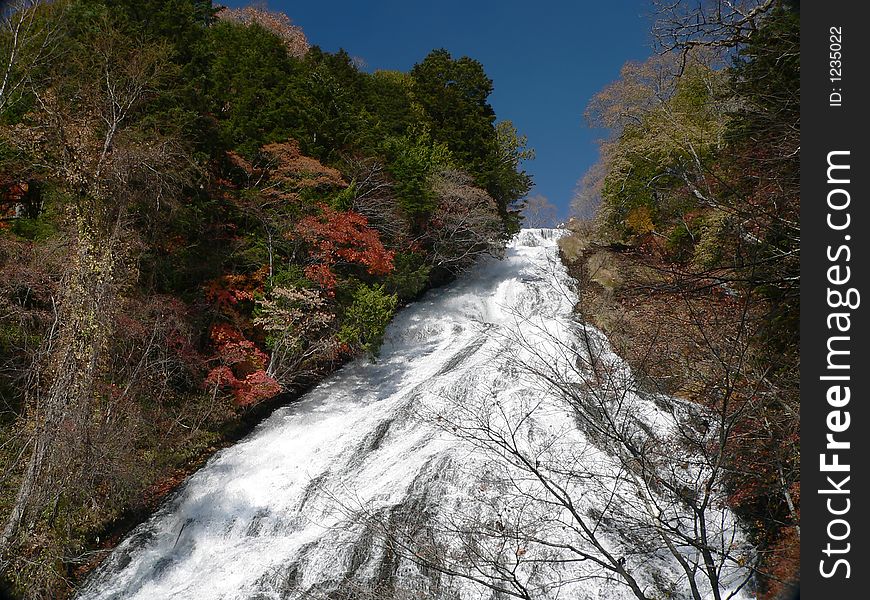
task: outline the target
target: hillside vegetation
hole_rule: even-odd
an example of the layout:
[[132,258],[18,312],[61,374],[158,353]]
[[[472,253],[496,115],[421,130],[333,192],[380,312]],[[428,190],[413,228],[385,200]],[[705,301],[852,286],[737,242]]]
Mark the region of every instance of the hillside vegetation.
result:
[[58,598],[66,596],[120,534],[216,447],[237,433],[260,407],[302,389],[353,356],[376,356],[386,326],[397,308],[431,286],[448,281],[482,254],[498,255],[519,221],[516,203],[531,187],[520,163],[532,155],[510,122],[498,121],[488,100],[493,85],[479,62],[435,49],[408,72],[364,72],[347,52],[328,53],[312,45],[287,16],[256,9],[221,10],[209,0],[23,0],[3,15],[0,62],[5,71],[0,98],[0,564],[7,593],[22,598]]
[[720,465],[735,509],[759,549],[755,564],[760,598],[776,598],[796,576],[799,568],[800,517],[799,428],[799,198],[800,124],[799,9],[790,2],[701,3],[697,6],[679,3],[659,7],[655,32],[662,52],[643,63],[627,63],[619,80],[602,90],[590,104],[586,115],[593,124],[610,128],[614,135],[602,142],[601,162],[589,171],[575,200],[575,212],[588,216],[590,206],[598,205],[596,218],[571,221],[572,234],[561,241],[562,255],[580,282],[583,299],[578,310],[605,330],[618,352],[630,361],[652,389],[688,398],[713,410],[724,422],[722,438],[705,450],[711,463]]

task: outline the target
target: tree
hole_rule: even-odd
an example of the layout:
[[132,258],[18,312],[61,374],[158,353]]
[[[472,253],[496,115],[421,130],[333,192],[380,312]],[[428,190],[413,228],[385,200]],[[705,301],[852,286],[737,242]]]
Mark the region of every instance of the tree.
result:
[[771,339],[780,352],[788,345],[797,348],[800,259],[800,90],[799,13],[785,4],[771,11],[747,45],[740,50],[731,72],[731,85],[734,95],[743,100],[730,121],[726,134],[729,152],[735,157],[728,171],[728,183],[736,191],[734,203],[743,202],[746,212],[756,213],[749,228],[761,241],[754,277],[776,308],[771,322]]
[[323,293],[316,290],[299,287],[274,287],[257,302],[258,310],[253,322],[265,332],[267,346],[272,350],[265,372],[285,389],[315,374],[321,360],[333,358],[339,351],[338,342],[335,336],[335,325],[336,317],[333,306]]
[[525,226],[531,228],[540,228],[553,227],[556,225],[557,213],[556,207],[543,195],[537,194],[525,200],[523,211],[523,221]]
[[418,224],[430,216],[436,205],[436,194],[432,184],[436,173],[450,164],[451,156],[446,144],[435,142],[424,132],[413,137],[409,136],[388,139],[384,146],[388,159],[388,169],[394,180],[393,188],[402,209],[412,221]]
[[215,19],[216,8],[211,0],[99,0],[95,2],[87,0],[92,6],[106,7],[117,20],[119,28],[136,37],[164,41],[170,46],[170,58],[176,65],[192,67],[185,75],[197,78],[203,74],[196,63],[203,57],[198,55]]
[[482,189],[474,186],[470,175],[456,170],[445,170],[439,173],[435,186],[438,202],[437,208],[432,217],[432,223],[425,236],[425,244],[430,247],[432,265],[454,275],[472,265],[481,256],[500,256],[503,249],[502,243],[503,227],[495,201]]
[[256,23],[244,25],[233,20],[222,20],[207,29],[206,37],[202,45],[207,67],[200,79],[204,81],[208,112],[217,119],[221,137],[221,147],[237,151],[251,159],[258,149],[267,144],[298,136],[299,109],[289,84],[303,76],[302,69],[296,60],[289,55],[281,37]]
[[366,96],[367,75],[361,73],[354,59],[344,49],[334,54],[325,52],[315,46],[307,54],[304,63],[303,78],[299,79],[291,90],[294,101],[300,109],[295,118],[300,132],[296,136],[300,141],[305,152],[327,163],[337,161],[343,153],[357,147],[372,146],[367,115],[363,100]]
[[362,351],[373,359],[382,345],[385,331],[397,306],[398,298],[396,294],[386,294],[383,285],[368,286],[362,283],[354,292],[352,304],[346,309],[343,319],[342,325],[338,333],[338,341],[356,351]]
[[[415,124],[426,120],[422,107],[414,103],[412,97],[413,81],[409,75],[396,71],[379,70],[364,79],[364,100],[365,110],[369,113],[368,120],[375,133],[372,141],[376,143],[391,136],[401,136],[409,133]],[[375,146],[370,150],[376,150]]]
[[[632,244],[634,253],[619,266],[630,274],[621,306],[630,311],[647,304],[656,308],[646,315],[676,332],[688,326],[705,340],[675,344],[673,332],[665,336],[692,358],[692,367],[675,355],[665,369],[672,381],[692,381],[705,389],[713,373],[725,371],[731,380],[730,407],[742,417],[733,421],[729,443],[723,447],[728,502],[744,522],[759,550],[760,594],[773,597],[797,567],[795,539],[799,537],[798,479],[799,452],[795,443],[799,423],[797,330],[799,266],[799,95],[798,10],[789,2],[710,3],[690,4],[679,2],[662,6],[665,29],[672,28],[660,47],[675,51],[623,70],[623,79],[602,91],[591,103],[587,114],[616,133],[602,145],[602,161],[607,169],[602,188],[601,217],[612,229],[603,237]],[[726,330],[742,322],[740,335],[733,334],[742,349],[741,359],[727,367],[718,364],[726,355],[712,323]],[[649,354],[667,357],[673,351],[659,346]],[[703,400],[709,392],[692,389],[685,392]]]
[[[130,281],[133,264],[131,233],[126,229],[129,212],[134,206],[158,207],[177,190],[177,179],[186,169],[184,149],[178,141],[152,128],[143,117],[145,100],[156,94],[165,81],[167,67],[165,46],[139,43],[118,30],[108,15],[99,13],[83,24],[84,34],[71,42],[63,65],[53,64],[50,79],[28,91],[35,97],[34,108],[23,121],[7,130],[8,139],[62,189],[65,197],[65,224],[70,228],[71,253],[61,289],[53,300],[57,319],[33,368],[26,404],[27,435],[21,453],[28,456],[14,505],[4,527],[1,546],[5,549],[22,526],[29,526],[44,517],[46,507],[57,506],[63,496],[89,471],[88,456],[93,450],[88,429],[97,414],[95,387],[120,303],[121,292]],[[70,454],[82,459],[71,465],[65,460]],[[63,431],[79,431],[79,436],[60,436]],[[64,444],[82,444],[75,450]]]
[[686,215],[699,207],[723,209],[724,205],[716,193],[717,177],[714,158],[723,147],[725,129],[724,74],[708,65],[703,55],[692,55],[681,77],[675,78],[676,66],[672,57],[655,57],[642,64],[630,63],[623,67],[621,80],[605,88],[590,103],[586,116],[592,124],[612,128],[615,137],[602,145],[602,155],[609,168],[602,187],[602,208],[606,222],[624,234],[639,236],[652,232],[665,236],[669,227],[687,228]]
[[292,23],[291,19],[284,13],[272,12],[250,6],[233,9],[224,7],[215,14],[218,19],[249,25],[255,23],[276,35],[283,41],[289,55],[298,59],[303,58],[309,49],[310,45],[303,31]]
[[341,170],[351,182],[345,192],[332,200],[332,207],[338,210],[351,210],[367,218],[369,225],[380,233],[383,243],[390,249],[404,248],[410,238],[410,227],[407,219],[403,214],[391,179],[383,160],[379,158],[356,155],[350,155],[343,158]]
[[703,47],[724,50],[732,49],[746,43],[757,30],[767,13],[778,4],[777,0],[705,0],[701,2],[689,2],[681,0],[674,2],[661,1],[656,3],[655,18],[653,33],[660,52],[665,53],[677,50],[684,53],[698,47]]
[[321,206],[319,214],[308,216],[299,221],[292,235],[297,236],[308,244],[311,262],[305,269],[306,276],[312,281],[317,283],[329,295],[333,294],[337,281],[335,268],[345,265],[358,265],[364,267],[366,272],[371,275],[385,275],[393,270],[393,252],[385,249],[376,231],[368,227],[366,217],[349,211],[339,213],[327,206]]
[[485,189],[496,201],[506,229],[513,233],[518,227],[517,214],[510,212],[511,204],[526,194],[531,186],[531,179],[520,167],[522,161],[533,158],[533,152],[526,148],[526,137],[519,135],[510,120],[496,124],[494,112],[487,100],[494,86],[479,62],[468,57],[453,59],[445,49],[433,51],[410,71],[413,82],[413,98],[421,106],[431,123],[431,131],[434,140],[445,144],[466,172],[473,176],[477,185]]
[[234,152],[226,153],[227,179],[222,181],[220,192],[237,208],[241,218],[262,235],[236,237],[240,255],[246,257],[245,263],[237,266],[247,272],[256,271],[265,267],[268,281],[271,282],[282,260],[293,254],[292,242],[287,233],[293,229],[311,201],[328,198],[347,186],[339,171],[301,153],[299,143],[292,139],[269,144],[260,148],[252,162]]
[[270,361],[268,356],[256,347],[254,343],[244,338],[237,330],[226,324],[220,324],[213,327],[210,336],[217,352],[218,365],[211,370],[205,380],[206,386],[214,387],[215,391],[223,388],[231,391],[236,404],[242,407],[248,407],[264,399],[271,398],[281,391],[281,386],[266,370]]
[[[53,58],[59,21],[45,18],[45,10],[40,9],[41,0],[15,0],[0,9],[0,116],[17,101],[24,90],[29,78],[36,76],[36,71]],[[61,6],[58,10],[63,11],[65,7]]]
[[580,220],[590,222],[595,218],[603,200],[602,193],[604,182],[609,170],[605,157],[601,156],[598,161],[591,166],[577,183],[572,197],[570,206],[572,215]]
[[497,122],[495,147],[491,153],[487,163],[487,170],[480,183],[496,200],[508,233],[513,233],[520,228],[514,203],[526,195],[532,189],[532,179],[521,167],[525,161],[533,160],[535,156],[534,150],[528,147],[527,136],[519,134],[512,122],[506,120]]
[[422,62],[414,66],[411,71],[414,99],[422,106],[432,123],[432,134],[435,141],[444,143],[466,166],[473,175],[479,176],[484,172],[486,160],[496,140],[494,111],[487,101],[492,89],[492,82],[486,75],[481,63],[468,57],[453,59],[448,51],[439,49],[431,51]]

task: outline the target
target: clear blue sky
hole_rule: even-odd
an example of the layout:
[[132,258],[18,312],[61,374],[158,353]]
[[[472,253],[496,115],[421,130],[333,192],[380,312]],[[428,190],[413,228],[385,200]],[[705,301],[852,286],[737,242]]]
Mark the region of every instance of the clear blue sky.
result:
[[[437,1],[401,0],[310,0],[306,1],[268,0],[268,9],[285,13],[304,30],[310,42],[330,52],[342,48],[365,61],[365,70],[388,69],[407,71],[433,48],[446,48],[455,57],[466,55],[481,61],[495,88],[490,100],[499,119],[510,119],[528,138],[538,157],[526,165],[537,185],[531,194],[544,194],[565,216],[576,181],[597,158],[595,140],[604,134],[587,128],[582,116],[588,100],[606,84],[616,79],[625,60],[641,60],[650,55],[650,3],[642,0],[523,0],[441,0]],[[218,1],[214,3],[240,7],[251,3],[237,0]]]

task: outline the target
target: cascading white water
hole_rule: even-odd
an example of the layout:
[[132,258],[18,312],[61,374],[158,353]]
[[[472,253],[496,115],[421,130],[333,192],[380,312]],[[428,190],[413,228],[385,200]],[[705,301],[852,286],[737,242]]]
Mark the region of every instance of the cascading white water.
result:
[[[80,591],[79,599],[451,598],[455,600],[507,597],[486,587],[486,572],[462,567],[463,556],[468,556],[469,523],[490,523],[501,532],[509,520],[534,531],[506,537],[513,546],[496,561],[514,561],[516,582],[495,583],[505,590],[529,589],[533,598],[630,598],[633,593],[612,568],[602,568],[592,560],[562,562],[576,525],[565,509],[546,502],[518,502],[525,497],[546,497],[546,490],[512,466],[511,460],[446,424],[497,406],[500,415],[525,414],[516,431],[524,448],[542,461],[568,461],[586,476],[566,475],[564,486],[582,515],[593,515],[603,547],[591,553],[615,556],[652,597],[669,582],[676,582],[671,598],[692,597],[673,553],[647,536],[620,527],[616,521],[642,510],[624,506],[607,518],[615,497],[650,504],[650,491],[629,474],[602,481],[624,471],[605,443],[594,440],[558,394],[518,370],[518,360],[541,361],[570,378],[572,358],[563,349],[577,346],[580,331],[606,351],[606,342],[599,332],[576,323],[572,314],[577,297],[557,255],[558,230],[524,230],[510,243],[504,260],[486,260],[449,287],[433,291],[400,312],[390,326],[378,362],[360,360],[341,369],[292,405],[278,410],[243,441],[214,455],[157,513],[122,542]],[[631,392],[630,409],[643,432],[669,427],[659,402]],[[709,524],[713,543],[730,548],[744,543],[731,515],[723,506]],[[385,544],[384,535],[392,524],[399,531],[424,531],[430,541],[412,561],[412,546]],[[743,573],[737,564],[722,564],[722,588],[734,587]],[[630,386],[630,372],[612,352],[607,358]],[[471,544],[481,555],[491,551],[491,538]],[[431,568],[432,548],[440,548],[442,569]],[[498,473],[508,473],[518,473],[509,487]],[[712,597],[702,577],[698,577],[700,594]],[[685,517],[673,508],[675,526]]]

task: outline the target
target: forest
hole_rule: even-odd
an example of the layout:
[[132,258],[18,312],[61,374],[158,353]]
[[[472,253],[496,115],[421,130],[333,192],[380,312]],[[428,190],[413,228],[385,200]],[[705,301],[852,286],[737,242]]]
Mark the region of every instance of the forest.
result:
[[487,99],[493,87],[480,62],[435,49],[408,72],[364,72],[350,54],[322,52],[285,15],[254,8],[227,10],[208,0],[28,0],[7,8],[0,34],[0,298],[0,562],[4,587],[15,597],[54,598],[66,596],[119,532],[152,510],[160,498],[215,449],[237,437],[269,408],[293,396],[354,356],[375,356],[393,312],[428,288],[448,281],[482,255],[498,255],[519,225],[518,204],[532,183],[520,164],[533,155],[510,121],[498,121]]

